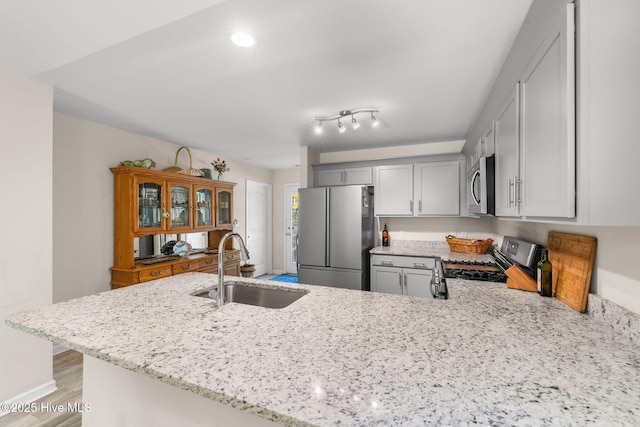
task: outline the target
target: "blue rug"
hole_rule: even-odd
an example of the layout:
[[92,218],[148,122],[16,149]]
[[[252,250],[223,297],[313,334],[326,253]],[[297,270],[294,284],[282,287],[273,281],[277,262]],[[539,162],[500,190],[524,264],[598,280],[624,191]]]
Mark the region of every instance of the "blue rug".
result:
[[277,276],[270,279],[268,280],[275,281],[293,283],[298,283],[298,276],[294,275],[284,274],[282,274]]

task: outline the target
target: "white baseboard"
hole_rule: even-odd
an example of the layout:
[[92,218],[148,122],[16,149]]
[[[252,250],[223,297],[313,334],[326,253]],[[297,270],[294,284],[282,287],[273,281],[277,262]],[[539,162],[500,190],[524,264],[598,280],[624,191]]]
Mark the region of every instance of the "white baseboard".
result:
[[66,351],[70,350],[70,349],[60,344],[57,344],[57,343],[53,345],[53,354],[54,356],[62,353]]
[[[33,402],[56,391],[57,389],[55,380],[52,380],[17,396],[13,398],[9,399],[2,403],[2,407],[6,406],[5,403],[12,407],[20,404],[25,405]],[[0,418],[9,413],[12,411],[6,411],[0,410]]]

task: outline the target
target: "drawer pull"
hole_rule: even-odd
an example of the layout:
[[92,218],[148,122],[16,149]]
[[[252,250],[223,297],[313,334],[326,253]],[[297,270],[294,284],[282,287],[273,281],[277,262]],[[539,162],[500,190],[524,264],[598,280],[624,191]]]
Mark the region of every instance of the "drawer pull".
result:
[[184,271],[188,271],[191,267],[191,265],[189,264],[185,265],[181,265],[181,269]]
[[392,266],[394,265],[392,261],[383,261],[385,260],[381,261],[381,265],[387,265]]
[[205,263],[209,265],[213,264],[215,260],[213,259],[208,259],[204,261],[206,262]]
[[162,274],[162,270],[158,270],[160,271],[152,271],[148,274],[152,277],[156,277],[161,275]]

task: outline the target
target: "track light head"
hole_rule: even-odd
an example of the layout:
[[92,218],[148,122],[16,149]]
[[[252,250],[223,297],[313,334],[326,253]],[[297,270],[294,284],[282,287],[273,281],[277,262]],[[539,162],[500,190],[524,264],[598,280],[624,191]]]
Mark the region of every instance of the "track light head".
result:
[[346,129],[340,120],[339,118],[338,120],[338,129],[340,133],[344,133],[346,130]]
[[314,126],[314,130],[315,134],[322,134],[323,132],[322,122],[321,121],[317,121],[316,125]]
[[371,112],[371,115],[372,127],[377,127],[379,126],[379,122],[373,112]]
[[351,120],[353,127],[353,129],[357,129],[361,126],[360,125],[356,120],[354,116],[352,114],[352,118]]

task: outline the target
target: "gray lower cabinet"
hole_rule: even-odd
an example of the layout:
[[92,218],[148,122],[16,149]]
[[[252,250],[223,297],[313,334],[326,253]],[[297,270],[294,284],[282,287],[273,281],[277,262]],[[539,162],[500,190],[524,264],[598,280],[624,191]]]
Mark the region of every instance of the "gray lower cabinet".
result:
[[399,256],[377,255],[371,255],[371,291],[401,295],[416,296],[422,297],[431,296],[430,289],[430,285],[436,258]]

